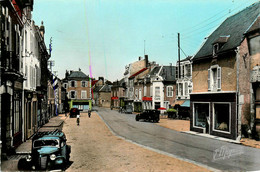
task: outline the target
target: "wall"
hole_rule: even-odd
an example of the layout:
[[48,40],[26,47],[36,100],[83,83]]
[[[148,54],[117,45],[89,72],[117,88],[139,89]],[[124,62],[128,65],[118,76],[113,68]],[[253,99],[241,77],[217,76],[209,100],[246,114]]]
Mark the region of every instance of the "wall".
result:
[[242,125],[245,124],[249,124],[251,119],[250,118],[250,70],[250,58],[248,48],[247,40],[245,39],[244,39],[239,48],[239,106],[239,111],[241,111],[241,121]]
[[[100,92],[99,95],[99,102],[102,107],[106,107],[109,108],[111,104],[111,96],[110,98],[111,94],[110,92]],[[105,101],[102,101],[103,100]]]
[[[236,64],[235,51],[234,53],[220,57],[217,58],[217,63],[221,68],[221,91],[236,91]],[[193,93],[204,92],[208,92],[208,70],[210,67],[212,63],[211,64],[211,59],[207,59],[207,60],[194,61],[193,63],[192,70]]]

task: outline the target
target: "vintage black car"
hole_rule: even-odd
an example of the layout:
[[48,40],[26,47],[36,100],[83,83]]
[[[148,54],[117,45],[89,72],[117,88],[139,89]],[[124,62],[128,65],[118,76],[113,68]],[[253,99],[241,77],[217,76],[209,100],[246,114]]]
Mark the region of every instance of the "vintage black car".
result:
[[80,110],[77,108],[71,108],[70,111],[70,115],[69,113],[70,117],[71,118],[76,118],[77,115],[80,114]]
[[136,115],[136,121],[140,121],[138,120],[143,119],[147,121],[155,122],[159,122],[160,118],[160,111],[156,110],[145,110],[141,113]]
[[71,146],[67,145],[66,142],[66,138],[65,134],[61,131],[57,130],[49,132],[40,132],[35,135],[32,140],[32,150],[30,155],[29,155],[24,159],[20,159],[19,163],[18,164],[18,169],[33,170],[48,170],[57,168],[60,169],[64,169],[69,161],[71,149]]

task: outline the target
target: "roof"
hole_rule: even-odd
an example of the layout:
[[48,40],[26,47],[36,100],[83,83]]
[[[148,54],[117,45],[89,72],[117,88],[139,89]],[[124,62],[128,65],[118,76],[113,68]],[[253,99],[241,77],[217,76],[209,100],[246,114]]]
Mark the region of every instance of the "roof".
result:
[[83,80],[81,79],[88,80],[89,78],[89,77],[81,71],[71,71],[71,72],[68,77],[68,79],[76,79]]
[[164,81],[174,81],[176,80],[175,76],[176,68],[175,66],[163,66],[163,68],[160,73],[160,77],[161,75],[164,79]]
[[260,2],[257,2],[234,15],[229,17],[211,34],[195,56],[194,56],[193,60],[195,60],[212,56],[213,43],[218,40],[221,36],[227,36],[229,35],[228,41],[219,49],[218,53],[224,52],[235,48],[240,45],[243,40],[245,36],[244,34],[256,19],[258,17],[260,9]]
[[[180,60],[180,62],[187,61],[187,60],[191,60],[192,56],[189,56],[184,59]],[[179,62],[178,60],[177,62]]]
[[98,81],[99,80],[92,80],[91,86],[94,86]]
[[102,86],[102,88],[98,91],[103,92],[111,92],[111,89],[112,85],[106,85]]
[[260,13],[259,15],[255,21],[254,21],[252,25],[246,32],[247,33],[253,32],[259,30],[260,30]]
[[140,70],[129,77],[129,79],[134,78],[134,77],[148,69],[149,68],[144,68]]
[[157,66],[153,68],[152,71],[148,74],[152,75],[156,75],[159,71],[161,67],[162,66]]
[[93,90],[93,92],[99,92],[99,90],[104,86],[95,86]]

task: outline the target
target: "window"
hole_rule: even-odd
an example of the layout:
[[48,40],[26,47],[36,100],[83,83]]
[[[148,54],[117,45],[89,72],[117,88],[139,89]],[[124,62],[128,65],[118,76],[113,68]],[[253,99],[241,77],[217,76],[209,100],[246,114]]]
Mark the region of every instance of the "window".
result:
[[209,118],[209,103],[194,103],[193,108],[193,113],[194,119],[195,117],[193,124],[194,122],[194,126],[205,128],[206,128],[207,118]]
[[178,87],[179,84],[176,84],[176,92],[177,96],[176,94],[177,97],[179,95],[178,90],[179,90]]
[[139,98],[138,97],[138,89],[136,89],[135,92],[135,99]]
[[188,94],[188,84],[189,83],[185,82],[185,96],[189,95]]
[[167,97],[173,97],[173,87],[171,86],[167,86]]
[[76,95],[76,91],[70,91],[70,97],[71,99],[75,99],[77,96]]
[[150,86],[150,95],[152,98],[153,94],[153,88],[154,87]]
[[155,87],[155,100],[160,100],[160,87]]
[[230,132],[230,117],[231,113],[230,109],[230,104],[228,103],[214,103],[213,106],[214,122],[214,128],[215,130],[219,130],[227,132]]
[[217,43],[213,45],[213,56],[216,56],[217,50],[218,52],[219,47],[218,43]]
[[74,81],[70,81],[70,87],[76,87],[76,82]]
[[144,86],[144,96],[147,96],[147,88],[148,87]]
[[143,99],[142,98],[142,89],[139,89],[139,100]]
[[87,92],[85,91],[81,91],[81,99],[86,99],[87,97]]
[[183,96],[183,83],[179,83],[179,89],[178,87],[179,91],[179,96]]
[[86,87],[86,81],[82,81],[81,84],[82,87]]
[[63,86],[66,90],[67,88],[67,83],[64,83]]
[[221,67],[216,66],[212,66],[209,70],[208,68],[208,90],[210,91],[214,91],[221,90]]
[[192,65],[189,64],[185,65],[186,69],[186,76],[189,77],[191,76],[191,66]]

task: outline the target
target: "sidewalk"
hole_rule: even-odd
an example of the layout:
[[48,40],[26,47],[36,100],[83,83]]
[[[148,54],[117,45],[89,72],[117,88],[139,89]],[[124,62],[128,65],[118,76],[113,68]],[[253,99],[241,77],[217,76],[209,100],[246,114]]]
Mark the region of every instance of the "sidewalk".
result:
[[[66,118],[64,114],[60,114],[57,116],[55,116],[50,119],[48,123],[47,123],[38,130],[40,132],[47,131],[51,131],[57,129],[62,130],[63,125],[64,121]],[[30,139],[28,140],[25,141],[27,142],[23,142],[17,149],[16,147],[16,154],[27,154],[31,152],[32,140]]]
[[248,146],[260,149],[260,141],[257,141],[253,139],[243,138],[239,141],[225,138],[202,133],[191,131],[190,130],[190,121],[188,120],[170,119],[163,119],[165,118],[161,119],[157,125],[174,130],[185,133],[190,134],[206,137],[223,141],[239,144],[241,144],[245,146]]

